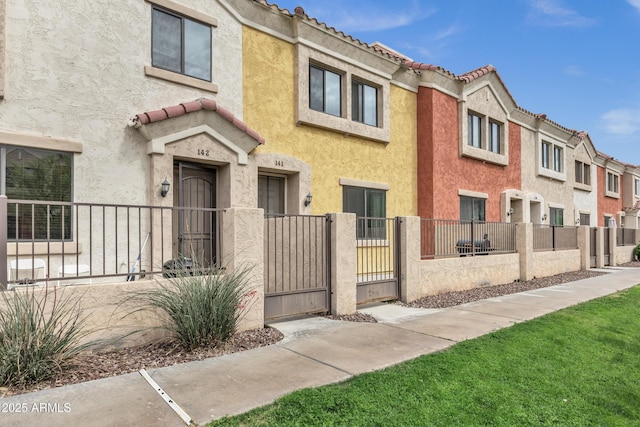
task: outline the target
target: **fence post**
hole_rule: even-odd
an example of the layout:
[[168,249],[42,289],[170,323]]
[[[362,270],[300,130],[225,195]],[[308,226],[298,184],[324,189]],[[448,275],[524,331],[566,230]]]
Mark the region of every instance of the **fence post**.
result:
[[8,231],[7,222],[7,195],[0,195],[0,290],[6,290],[8,285],[7,264],[7,229]]
[[615,227],[611,227],[613,228],[610,228],[609,242],[610,256],[610,266],[613,267],[617,265],[616,257],[617,247],[617,233],[618,229]]
[[229,272],[239,269],[247,268],[251,270],[248,276],[249,280],[247,291],[255,291],[255,299],[245,318],[241,320],[240,328],[244,330],[264,327],[264,213],[263,209],[237,208],[230,208],[223,211],[222,232],[223,267]]
[[356,313],[357,297],[357,250],[356,215],[351,213],[330,213],[331,226],[330,257],[331,311],[333,315],[350,314]]
[[516,249],[519,254],[520,270],[520,281],[526,281],[533,278],[533,256],[534,252],[533,245],[533,223],[516,223]]
[[602,268],[605,266],[604,255],[605,255],[604,248],[605,248],[604,241],[604,227],[598,227],[596,233],[596,268]]
[[400,260],[400,277],[398,277],[399,282],[400,298],[403,302],[410,302],[419,298],[420,280],[421,244],[421,218],[417,217],[401,217],[399,238],[401,259]]
[[578,248],[580,252],[580,270],[588,270],[590,267],[590,241],[589,237],[590,227],[587,225],[582,225],[577,228],[577,242]]

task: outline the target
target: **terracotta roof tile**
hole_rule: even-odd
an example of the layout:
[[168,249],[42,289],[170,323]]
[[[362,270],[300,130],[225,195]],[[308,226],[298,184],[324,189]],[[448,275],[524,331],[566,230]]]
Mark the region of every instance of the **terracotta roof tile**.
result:
[[265,139],[259,135],[259,133],[252,129],[245,123],[228,110],[219,106],[215,100],[201,98],[201,99],[172,106],[166,107],[162,109],[141,113],[133,117],[130,124],[135,127],[165,120],[171,118],[202,110],[209,110],[215,112],[229,121],[237,128],[251,137],[261,144],[265,144]]

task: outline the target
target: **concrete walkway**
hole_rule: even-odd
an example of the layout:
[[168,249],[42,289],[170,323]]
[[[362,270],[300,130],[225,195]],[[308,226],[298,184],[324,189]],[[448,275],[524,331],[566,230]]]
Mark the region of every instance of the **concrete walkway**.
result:
[[[570,306],[640,284],[640,269],[608,269],[610,274],[551,287],[466,304],[452,308],[431,310],[407,308],[391,304],[376,305],[360,310],[375,316],[379,323],[359,323],[336,321],[315,317],[272,323],[286,336],[280,343],[264,348],[148,371],[169,402],[183,410],[195,424],[205,424],[214,419],[243,412],[272,402],[277,398],[298,389],[339,382],[362,373],[380,369],[427,354],[445,349],[460,341],[472,338]],[[184,426],[185,422],[138,372],[125,375],[0,399],[0,426],[23,426],[44,425],[51,426]]]

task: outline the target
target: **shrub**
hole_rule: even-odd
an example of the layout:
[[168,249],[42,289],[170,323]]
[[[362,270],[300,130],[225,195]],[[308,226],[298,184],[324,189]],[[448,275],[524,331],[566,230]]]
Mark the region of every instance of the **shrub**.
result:
[[633,253],[636,260],[640,261],[640,243],[638,243],[635,247]]
[[31,289],[1,292],[3,304],[0,308],[0,381],[3,385],[21,387],[52,378],[69,364],[72,358],[89,347],[90,343],[80,344],[80,340],[89,334],[85,327],[87,315],[83,315],[78,299],[73,301],[70,295],[66,296],[54,289],[42,292]]
[[142,302],[144,308],[158,309],[163,315],[163,327],[188,350],[203,346],[216,345],[227,340],[236,330],[239,322],[248,309],[248,304],[256,292],[247,292],[248,277],[250,270],[244,269],[230,274],[215,274],[218,272],[206,272],[201,275],[178,275],[160,284],[155,288],[138,292],[133,298]]

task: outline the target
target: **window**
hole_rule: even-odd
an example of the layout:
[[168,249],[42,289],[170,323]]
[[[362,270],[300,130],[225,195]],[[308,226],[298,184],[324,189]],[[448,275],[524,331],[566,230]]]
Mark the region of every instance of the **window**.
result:
[[8,146],[0,148],[1,164],[6,165],[1,172],[2,184],[9,199],[35,201],[44,201],[52,203],[33,205],[29,204],[9,205],[8,212],[8,238],[12,240],[59,240],[71,238],[71,212],[69,207],[54,202],[72,202],[72,154],[37,149],[13,147]]
[[590,226],[590,214],[586,213],[580,213],[579,220],[579,225],[583,225]]
[[543,141],[542,145],[541,156],[541,163],[543,168],[550,169],[551,144]]
[[468,115],[468,145],[478,148],[481,148],[482,144],[482,119],[480,116],[470,113]]
[[555,208],[551,207],[550,210],[550,225],[561,226],[563,226],[563,209],[561,208]]
[[265,214],[285,214],[285,178],[281,177],[265,175],[260,175],[258,178],[258,207],[264,209]]
[[638,178],[634,179],[634,195],[638,197],[640,197],[640,179],[636,179]]
[[615,193],[619,193],[619,176],[611,172],[607,172],[607,192]]
[[501,150],[501,143],[500,138],[501,130],[501,126],[498,122],[491,121],[489,128],[489,148],[488,146],[489,151],[500,154]]
[[558,146],[554,146],[553,148],[554,158],[553,156],[554,162],[554,166],[553,170],[556,172],[563,172],[563,168],[562,167],[563,163],[563,159],[562,156],[563,152],[562,148]]
[[152,14],[152,66],[211,82],[211,67],[212,49],[211,26],[199,22],[169,11],[154,7]]
[[341,78],[340,74],[327,70],[321,68],[314,65],[310,65],[309,76],[310,80],[309,85],[309,107],[314,110],[326,113],[335,116],[341,116]]
[[378,114],[377,101],[377,88],[359,82],[353,79],[352,84],[352,120],[372,126],[377,126],[377,118]]
[[486,221],[485,209],[486,207],[486,201],[485,199],[466,196],[460,196],[460,221]]
[[343,186],[343,212],[355,213],[358,218],[357,227],[357,239],[386,239],[386,191],[378,189],[373,189],[361,187]]
[[590,185],[590,165],[579,161],[575,161],[575,182],[580,183],[586,185]]

